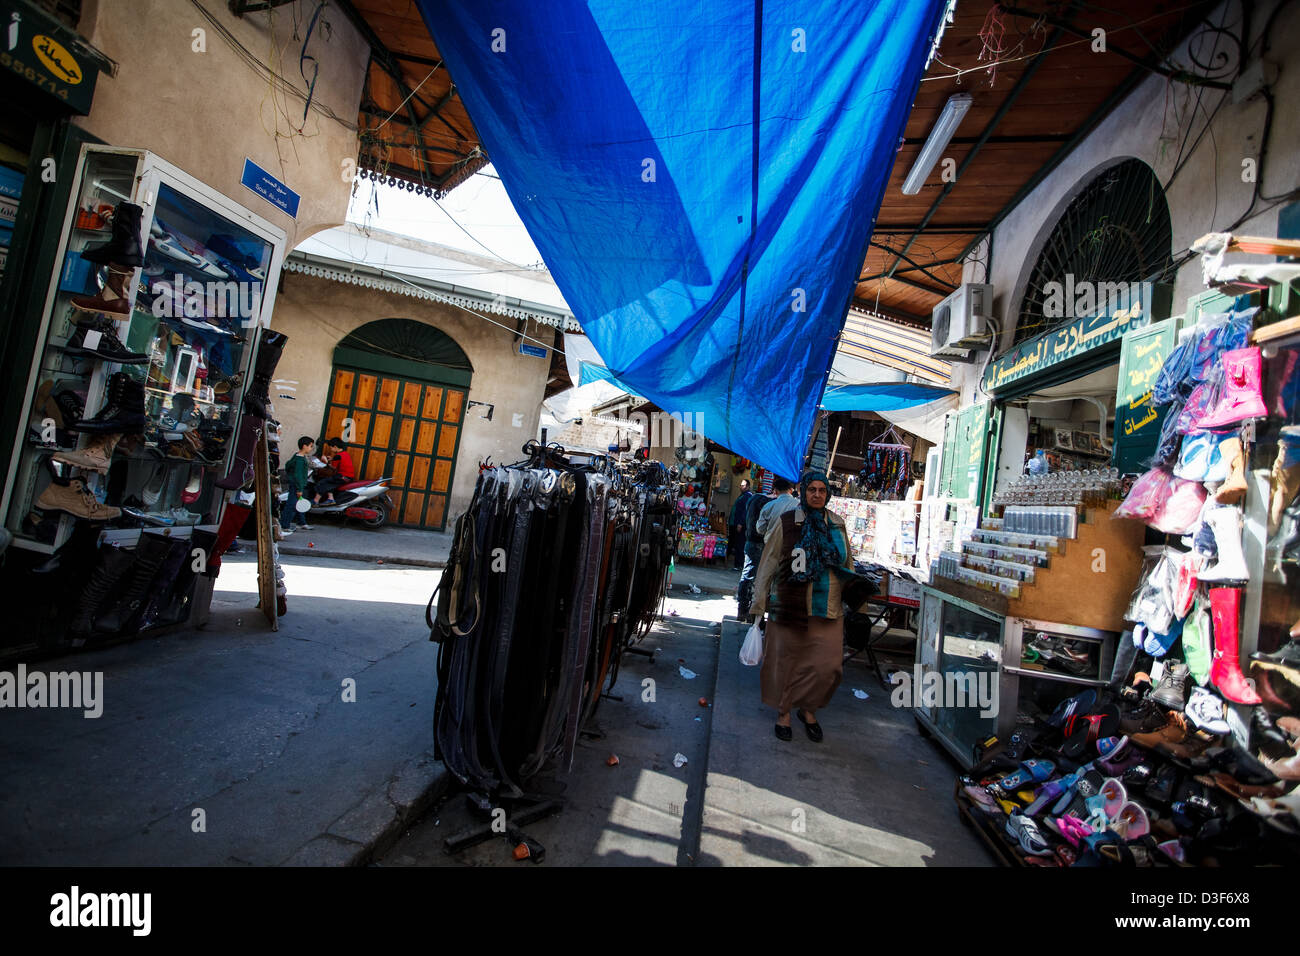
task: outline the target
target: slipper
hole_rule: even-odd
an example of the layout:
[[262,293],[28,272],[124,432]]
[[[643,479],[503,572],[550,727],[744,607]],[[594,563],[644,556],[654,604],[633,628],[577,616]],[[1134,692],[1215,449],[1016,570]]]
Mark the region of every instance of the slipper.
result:
[[1038,789],[1035,798],[1027,807],[1024,812],[1031,816],[1037,816],[1045,810],[1049,804],[1055,803],[1062,795],[1068,792],[1069,788],[1062,779],[1048,782]]
[[1078,860],[1078,854],[1075,848],[1067,844],[1063,844],[1055,847],[1054,852],[1061,866],[1071,866]]
[[1053,816],[1063,816],[1072,810],[1077,810],[1076,815],[1082,818],[1089,814],[1084,802],[1085,798],[1096,794],[1105,778],[1088,764],[1067,778],[1069,788],[1053,807],[1051,812]]
[[1106,760],[1112,760],[1124,750],[1128,743],[1127,735],[1118,737],[1114,736],[1103,737],[1097,741],[1097,749],[1100,757]]
[[1072,697],[1066,699],[1060,702],[1045,722],[1050,726],[1058,728],[1063,726],[1070,717],[1089,713],[1096,703],[1097,699],[1097,694],[1096,690],[1089,688]]
[[1096,760],[1096,765],[1111,776],[1120,777],[1132,768],[1143,765],[1145,758],[1144,754],[1136,747],[1125,748],[1117,757]]
[[1127,792],[1122,783],[1117,778],[1106,778],[1103,783],[1097,798],[1101,800],[1101,805],[1109,819],[1114,819],[1128,800]]
[[1019,770],[1001,779],[997,785],[1004,791],[1013,791],[1032,783],[1047,781],[1055,771],[1055,765],[1050,761],[1035,759],[1031,759],[1023,762]]
[[1077,817],[1069,814],[1050,821],[1054,829],[1073,846],[1077,847],[1084,838],[1092,833],[1092,828]]
[[980,809],[992,814],[997,814],[1001,811],[994,797],[985,789],[976,785],[968,785],[963,787],[963,793]]
[[1051,847],[1033,819],[1021,814],[1013,814],[1008,819],[1006,826],[1007,834],[1017,841],[1023,851],[1032,856],[1044,856],[1052,854]]
[[1139,804],[1133,801],[1127,801],[1116,816],[1112,818],[1111,828],[1127,840],[1137,839],[1150,833],[1150,820],[1144,808]]

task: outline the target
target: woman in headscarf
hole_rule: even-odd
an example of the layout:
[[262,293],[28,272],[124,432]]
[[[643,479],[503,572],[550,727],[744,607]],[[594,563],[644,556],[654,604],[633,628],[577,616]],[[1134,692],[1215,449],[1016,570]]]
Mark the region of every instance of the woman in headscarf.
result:
[[843,518],[826,508],[830,489],[826,474],[809,470],[800,480],[800,503],[769,530],[756,579],[752,611],[757,617],[768,611],[761,676],[762,702],[778,710],[775,733],[780,740],[791,740],[791,710],[799,717],[809,738],[818,743],[824,738],[815,713],[830,701],[842,678],[843,618],[843,583],[853,578],[852,552]]

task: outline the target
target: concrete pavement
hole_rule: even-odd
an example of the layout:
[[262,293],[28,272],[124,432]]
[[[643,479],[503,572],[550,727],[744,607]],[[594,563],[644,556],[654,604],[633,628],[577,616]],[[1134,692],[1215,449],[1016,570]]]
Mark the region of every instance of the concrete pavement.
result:
[[428,643],[422,612],[439,572],[314,559],[284,558],[289,612],[273,634],[255,606],[255,565],[250,554],[223,560],[209,626],[40,663],[44,671],[101,671],[104,683],[102,717],[87,720],[79,710],[6,710],[0,714],[0,764],[23,772],[8,774],[0,796],[0,863],[11,865],[334,865],[360,862],[438,796],[447,776],[430,752],[436,646]]
[[290,556],[331,558],[420,567],[441,568],[445,566],[453,538],[451,531],[437,532],[398,526],[370,529],[351,521],[343,522],[321,521],[307,531],[297,530],[280,543],[280,554]]

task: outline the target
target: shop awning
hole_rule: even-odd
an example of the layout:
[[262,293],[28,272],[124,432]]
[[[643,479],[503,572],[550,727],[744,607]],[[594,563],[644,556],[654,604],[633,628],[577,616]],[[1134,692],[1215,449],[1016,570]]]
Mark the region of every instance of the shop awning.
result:
[[709,0],[632,4],[615,0],[502,0],[491,5],[419,0],[419,7],[516,208],[568,302],[614,378],[660,407],[699,415],[709,437],[779,473],[797,475],[871,228],[928,53],[936,37],[946,0],[878,0],[847,5],[833,0]]

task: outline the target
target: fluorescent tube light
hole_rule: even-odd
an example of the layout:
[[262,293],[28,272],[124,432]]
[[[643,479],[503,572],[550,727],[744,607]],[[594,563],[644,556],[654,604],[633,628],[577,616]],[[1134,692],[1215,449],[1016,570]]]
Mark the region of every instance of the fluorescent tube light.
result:
[[972,99],[970,93],[959,93],[949,97],[935,125],[931,131],[920,153],[907,176],[901,190],[904,195],[914,195],[919,191],[950,141],[971,105]]

